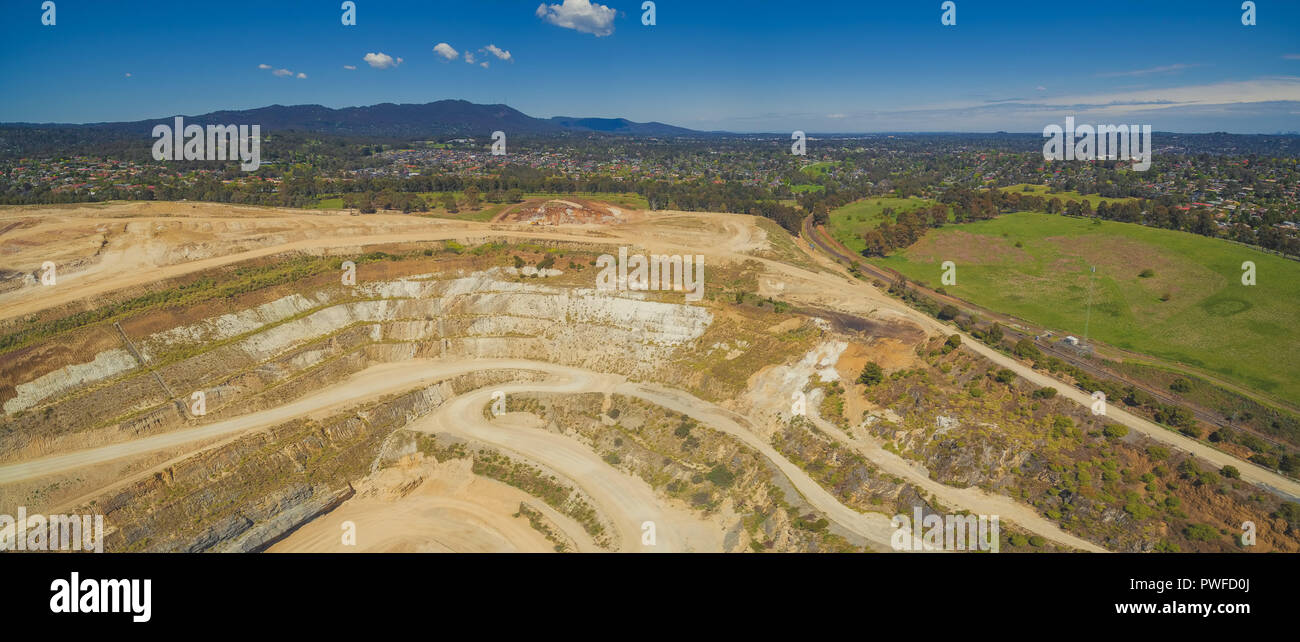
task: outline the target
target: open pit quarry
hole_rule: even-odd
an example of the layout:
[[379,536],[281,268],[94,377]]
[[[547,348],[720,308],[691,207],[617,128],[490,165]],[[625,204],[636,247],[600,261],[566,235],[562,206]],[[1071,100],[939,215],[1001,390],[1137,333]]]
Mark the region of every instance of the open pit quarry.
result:
[[[583,201],[578,211],[544,202],[502,221],[477,223],[388,214],[366,216],[194,203],[117,203],[85,206],[0,208],[0,513],[103,514],[107,551],[318,552],[892,552],[896,513],[999,515],[1006,548],[1030,536],[1040,551],[1148,550],[1162,535],[1097,506],[1076,506],[1068,520],[1024,489],[1052,484],[1056,472],[1043,455],[1053,421],[1100,431],[1082,392],[969,339],[956,352],[941,349],[954,330],[857,280],[772,224],[749,216],[675,212],[629,213]],[[705,296],[696,303],[673,291],[598,290],[596,260],[623,247],[634,253],[704,256]],[[1118,411],[1110,418],[1133,429],[1126,442],[1109,446],[1140,453],[1152,443],[1240,465],[1243,480],[1282,495],[1298,492],[1293,482]],[[898,387],[921,376],[925,383],[883,404],[855,381],[867,361],[880,364]],[[1022,380],[993,390],[1001,404],[952,402],[1000,367],[1012,369]],[[1061,391],[1051,402],[1017,405],[1043,385]],[[1265,544],[1291,551],[1297,542],[1280,536]],[[52,284],[41,280],[48,263],[56,268]],[[1215,499],[1231,515],[1236,498]]]

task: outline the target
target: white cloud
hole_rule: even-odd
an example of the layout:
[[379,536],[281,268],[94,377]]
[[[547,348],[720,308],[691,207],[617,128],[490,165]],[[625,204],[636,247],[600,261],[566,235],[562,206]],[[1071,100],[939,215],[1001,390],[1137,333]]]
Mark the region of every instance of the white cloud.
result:
[[306,79],[307,77],[306,73],[298,72],[300,73],[296,74],[296,78],[301,79]]
[[1120,72],[1102,73],[1096,74],[1097,77],[1118,77],[1139,76],[1180,71],[1200,66],[1197,64],[1184,64],[1175,64],[1136,70]]
[[355,70],[358,68],[354,65],[345,65],[342,67],[346,70]]
[[472,64],[476,63],[476,58],[474,53],[466,51],[464,55],[464,58],[467,63]]
[[282,77],[286,77],[294,75],[290,70],[281,68],[283,69],[277,69],[272,72],[274,76]]
[[485,61],[481,63],[480,62],[480,66],[486,69],[487,68],[489,68],[489,62]]
[[509,51],[499,48],[493,44],[489,44],[486,48],[486,51],[490,53],[499,59],[505,61],[512,61],[513,59],[512,55]]
[[553,25],[576,30],[580,32],[593,34],[598,37],[611,35],[614,31],[614,21],[617,15],[617,11],[607,6],[592,3],[588,0],[564,0],[563,4],[540,4],[535,12],[538,17]]
[[403,59],[399,57],[395,58],[381,52],[376,53],[367,53],[362,59],[373,68],[382,69],[387,69],[395,67],[402,63]]
[[126,72],[124,76],[128,78],[133,76],[132,75],[130,72]]
[[1040,85],[1035,88],[1035,90],[1040,92],[1045,91],[1048,89],[1044,86]]
[[268,64],[264,64],[264,63],[258,65],[258,69],[267,70],[271,69],[271,66]]
[[443,42],[434,46],[433,51],[444,58],[449,61],[456,59],[459,55],[456,49],[455,49],[447,43]]
[[1281,57],[1287,60],[1300,60],[1300,54],[1286,54]]

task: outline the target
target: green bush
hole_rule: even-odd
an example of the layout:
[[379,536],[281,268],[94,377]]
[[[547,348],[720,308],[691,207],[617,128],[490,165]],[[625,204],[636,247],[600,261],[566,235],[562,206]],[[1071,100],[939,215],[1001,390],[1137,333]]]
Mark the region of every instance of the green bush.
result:
[[1208,542],[1216,540],[1219,536],[1219,532],[1212,527],[1202,524],[1190,524],[1183,531],[1185,536],[1191,540]]
[[1026,359],[1034,359],[1041,358],[1042,354],[1032,340],[1028,338],[1024,338],[1016,343],[1013,352],[1016,356]]
[[870,386],[880,383],[883,379],[883,371],[879,365],[874,362],[868,362],[861,373],[857,380],[858,383]]
[[948,337],[942,350],[943,354],[948,354],[953,350],[958,348],[961,344],[961,339],[960,335],[955,334]]
[[720,487],[728,487],[735,481],[735,474],[730,471],[724,466],[720,464],[712,469],[706,476],[709,481]]

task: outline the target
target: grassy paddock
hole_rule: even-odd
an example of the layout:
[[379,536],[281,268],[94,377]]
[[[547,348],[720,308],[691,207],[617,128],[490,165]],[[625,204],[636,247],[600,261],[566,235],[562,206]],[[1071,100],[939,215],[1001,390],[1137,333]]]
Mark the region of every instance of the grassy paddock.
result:
[[1127,202],[1135,199],[1128,197],[1119,198],[1115,197],[1104,197],[1096,195],[1083,195],[1076,191],[1061,191],[1049,193],[1049,187],[1045,185],[1018,184],[1010,186],[999,188],[1002,192],[1012,192],[1023,195],[1033,195],[1042,197],[1048,200],[1052,198],[1058,198],[1064,203],[1070,201],[1088,201],[1094,210],[1102,201],[1110,204]]
[[[1294,327],[1300,312],[1300,264],[1240,245],[1192,234],[1131,224],[1034,213],[1014,213],[992,220],[935,229],[910,248],[875,262],[893,268],[915,280],[938,287],[942,261],[952,260],[957,264],[957,285],[945,287],[949,292],[983,306],[1069,333],[1083,334],[1090,288],[1093,301],[1089,335],[1112,345],[1207,369],[1239,384],[1285,399],[1300,399],[1300,362],[1286,355],[1300,354],[1300,334]],[[1257,285],[1245,286],[1241,281],[1243,260],[1256,263]],[[1098,268],[1092,280],[1089,266]]]
[[862,199],[836,209],[830,212],[828,230],[836,240],[858,253],[865,249],[865,243],[861,240],[864,233],[879,226],[884,219],[883,210],[891,207],[897,214],[934,205],[936,201],[916,197],[908,198],[881,197]]

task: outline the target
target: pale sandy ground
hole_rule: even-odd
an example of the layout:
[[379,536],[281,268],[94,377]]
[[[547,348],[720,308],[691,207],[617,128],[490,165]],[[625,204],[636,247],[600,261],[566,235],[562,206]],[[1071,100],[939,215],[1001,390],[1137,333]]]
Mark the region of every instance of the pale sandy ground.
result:
[[[617,532],[615,539],[621,551],[652,552],[717,552],[722,550],[723,527],[720,523],[702,518],[682,503],[660,498],[644,480],[621,472],[603,460],[587,446],[571,437],[521,425],[516,422],[490,421],[483,416],[483,409],[491,403],[493,392],[502,391],[508,396],[523,392],[571,393],[586,392],[609,392],[622,377],[528,361],[531,369],[537,368],[564,377],[558,381],[529,384],[510,384],[477,390],[455,398],[433,413],[410,424],[410,430],[457,435],[487,444],[529,461],[534,461],[561,474],[589,495]],[[654,522],[656,535],[654,545],[642,544],[642,526],[647,521]]]
[[[514,517],[522,503],[545,514],[564,539],[575,544],[577,552],[596,552],[600,550],[578,523],[524,492],[500,482],[472,474],[469,459],[439,463],[426,459],[414,463],[407,461],[381,471],[357,486],[357,495],[334,510],[310,522],[269,548],[267,552],[369,552],[553,552],[554,546],[522,516]],[[350,522],[356,544],[344,545],[344,524]],[[418,482],[416,488],[403,492],[405,485]]]

